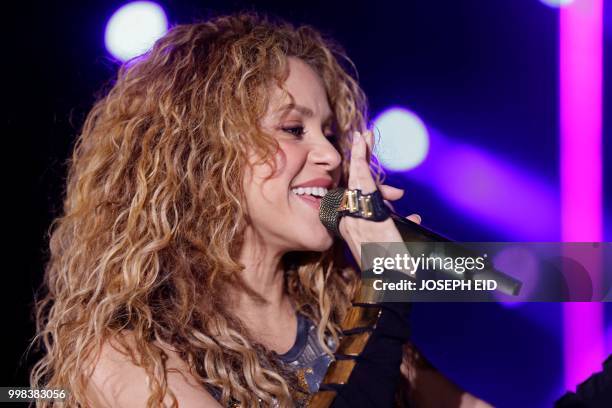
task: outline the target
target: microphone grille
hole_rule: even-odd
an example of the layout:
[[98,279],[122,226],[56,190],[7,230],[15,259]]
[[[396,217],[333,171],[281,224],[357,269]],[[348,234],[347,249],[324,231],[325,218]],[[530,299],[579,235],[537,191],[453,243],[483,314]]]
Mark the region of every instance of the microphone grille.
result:
[[338,212],[345,190],[346,189],[340,187],[328,191],[322,199],[320,205],[319,217],[324,226],[338,236],[340,236],[338,228],[340,216]]

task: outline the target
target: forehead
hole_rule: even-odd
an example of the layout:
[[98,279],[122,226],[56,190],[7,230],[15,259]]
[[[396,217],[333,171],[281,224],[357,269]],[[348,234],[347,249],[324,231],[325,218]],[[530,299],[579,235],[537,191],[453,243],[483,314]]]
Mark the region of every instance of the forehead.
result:
[[309,108],[317,116],[326,117],[330,112],[330,108],[328,102],[327,94],[322,78],[309,65],[300,59],[293,57],[288,57],[289,74],[283,86],[284,91],[276,85],[274,85],[271,92],[270,107],[269,113],[278,112],[279,109],[288,104],[300,105]]

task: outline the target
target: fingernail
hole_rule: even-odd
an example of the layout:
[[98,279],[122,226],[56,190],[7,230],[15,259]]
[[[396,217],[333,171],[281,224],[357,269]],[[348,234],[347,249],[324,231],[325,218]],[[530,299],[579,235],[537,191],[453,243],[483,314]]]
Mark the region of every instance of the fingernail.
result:
[[422,220],[421,216],[417,214],[413,214],[413,218],[414,216],[417,220],[417,223],[420,223]]
[[353,144],[359,144],[362,138],[362,137],[359,131],[355,131],[353,135]]

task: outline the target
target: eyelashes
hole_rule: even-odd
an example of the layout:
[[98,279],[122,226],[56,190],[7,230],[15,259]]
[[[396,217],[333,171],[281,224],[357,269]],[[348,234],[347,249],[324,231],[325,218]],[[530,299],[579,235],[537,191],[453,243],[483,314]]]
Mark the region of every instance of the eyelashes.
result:
[[[288,127],[282,127],[281,130],[296,137],[296,138],[300,138],[300,139],[307,133],[304,127],[305,126],[292,126]],[[325,135],[328,140],[333,144],[337,143],[338,139],[337,135],[334,133],[335,134]]]
[[302,126],[293,126],[291,127],[282,127],[281,129],[285,132],[297,137],[301,137],[306,133],[304,127]]

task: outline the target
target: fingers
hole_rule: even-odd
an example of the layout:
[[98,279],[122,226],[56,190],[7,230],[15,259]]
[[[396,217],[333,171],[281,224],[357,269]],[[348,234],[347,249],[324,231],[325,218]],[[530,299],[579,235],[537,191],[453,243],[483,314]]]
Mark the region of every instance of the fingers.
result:
[[378,188],[383,198],[386,205],[393,211],[395,211],[394,206],[389,201],[394,201],[400,199],[404,194],[404,190],[388,185],[379,185]]
[[404,194],[404,190],[399,188],[394,187],[389,185],[379,185],[379,190],[381,194],[385,200],[394,201],[400,199]]
[[366,141],[367,147],[367,151],[369,152],[373,152],[374,135],[372,131],[368,130],[367,130],[361,135],[363,136],[365,141]]
[[412,214],[408,216],[405,218],[417,224],[419,224],[421,223],[421,219],[420,215],[416,214]]
[[[373,134],[370,130],[362,133],[356,131],[353,136],[353,143],[351,151],[351,158],[349,168],[349,172],[348,189],[359,189],[365,194],[369,194],[377,189],[376,183],[372,175],[367,158],[368,150],[371,150],[373,142]],[[402,189],[387,185],[381,185],[377,187],[383,198],[391,208],[389,201],[394,201],[399,199],[404,195],[404,190]],[[407,218],[416,223],[420,223],[420,218],[416,213]]]
[[349,169],[348,189],[360,189],[365,194],[373,193],[376,189],[375,181],[370,171],[369,165],[367,161],[367,152],[368,146],[366,141],[366,137],[359,132],[355,132],[353,136],[353,143],[351,151],[351,157]]

